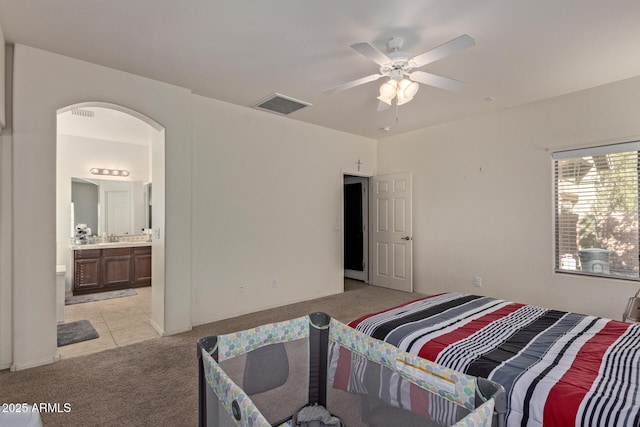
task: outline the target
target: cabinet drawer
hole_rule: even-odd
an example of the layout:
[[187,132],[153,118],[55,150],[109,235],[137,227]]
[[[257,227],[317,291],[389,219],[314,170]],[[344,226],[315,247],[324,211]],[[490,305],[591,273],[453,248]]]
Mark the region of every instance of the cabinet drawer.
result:
[[145,246],[143,247],[134,247],[133,250],[135,255],[140,255],[151,254],[151,246]]
[[85,250],[76,250],[74,251],[75,257],[75,259],[91,259],[100,258],[100,249],[89,249]]
[[131,249],[133,248],[111,248],[107,249],[102,249],[102,257],[121,256],[130,256],[131,254]]

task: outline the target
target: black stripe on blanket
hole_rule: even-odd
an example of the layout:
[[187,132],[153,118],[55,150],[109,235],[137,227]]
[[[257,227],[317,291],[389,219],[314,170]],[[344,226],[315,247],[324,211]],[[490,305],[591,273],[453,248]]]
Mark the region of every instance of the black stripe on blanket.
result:
[[523,407],[523,416],[521,426],[526,427],[529,416],[531,402],[533,393],[537,385],[561,360],[567,350],[574,342],[595,325],[598,319],[594,318],[585,329],[568,340],[561,350],[556,356],[552,364],[546,367],[531,383],[525,396],[525,404]]
[[[600,378],[590,392],[582,413],[581,421],[584,426],[590,423],[594,425],[640,426],[640,411],[633,414],[630,410],[630,404],[638,397],[638,387],[631,388],[631,384],[640,384],[640,349],[637,345],[640,334],[640,330],[636,328],[630,328],[617,343],[611,346],[603,358],[603,368],[606,373],[604,379]],[[611,407],[611,402],[604,396],[614,395],[618,398],[613,402],[616,407]],[[635,418],[630,420],[631,415]]]
[[466,373],[473,376],[478,376],[487,378],[493,370],[505,361],[512,358],[531,342],[534,338],[557,322],[565,313],[560,311],[550,310],[527,326],[519,330],[508,339],[491,351],[481,356],[469,365]]
[[396,328],[410,322],[416,321],[436,315],[442,312],[482,297],[479,296],[468,295],[457,299],[439,304],[437,306],[428,308],[411,314],[407,316],[390,320],[379,326],[370,335],[375,338],[380,340],[384,340],[388,333]]

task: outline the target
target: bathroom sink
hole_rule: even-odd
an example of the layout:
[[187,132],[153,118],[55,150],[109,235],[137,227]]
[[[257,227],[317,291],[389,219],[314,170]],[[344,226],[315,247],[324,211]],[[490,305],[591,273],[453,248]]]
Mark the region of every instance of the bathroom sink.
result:
[[152,245],[150,241],[119,241],[115,242],[107,242],[88,244],[76,245],[72,245],[72,248],[77,250],[88,249],[106,248],[113,247],[125,247],[148,246]]
[[96,245],[103,247],[116,246],[141,246],[151,242],[139,241],[117,241],[115,242],[109,242],[97,243]]

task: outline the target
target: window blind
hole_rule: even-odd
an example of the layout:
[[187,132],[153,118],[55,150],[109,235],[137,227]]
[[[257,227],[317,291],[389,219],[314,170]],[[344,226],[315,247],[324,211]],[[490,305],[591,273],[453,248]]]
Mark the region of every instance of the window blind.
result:
[[635,280],[639,280],[639,233],[638,229],[639,161],[640,141],[628,143],[553,153],[555,181],[555,269],[559,272],[594,275]]

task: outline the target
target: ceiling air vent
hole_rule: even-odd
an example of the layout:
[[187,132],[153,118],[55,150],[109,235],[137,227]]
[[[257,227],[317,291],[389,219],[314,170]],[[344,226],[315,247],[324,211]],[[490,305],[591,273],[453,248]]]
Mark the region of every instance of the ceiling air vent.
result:
[[73,115],[85,117],[93,117],[95,116],[95,112],[90,110],[78,109],[74,109],[70,111]]
[[313,105],[312,104],[289,97],[276,93],[252,106],[252,107],[284,115],[287,115],[305,107]]

